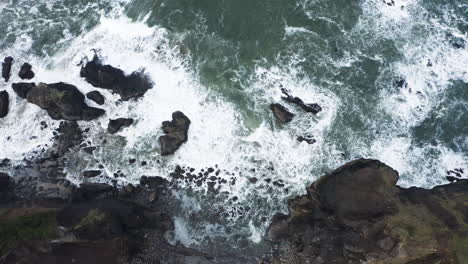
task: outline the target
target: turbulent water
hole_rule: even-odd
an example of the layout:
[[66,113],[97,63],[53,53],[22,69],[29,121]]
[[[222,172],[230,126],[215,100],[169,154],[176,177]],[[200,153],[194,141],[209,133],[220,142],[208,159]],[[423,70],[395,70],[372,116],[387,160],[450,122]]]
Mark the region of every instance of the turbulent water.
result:
[[[205,184],[182,183],[173,192],[175,231],[167,235],[170,242],[219,251],[229,248],[249,254],[262,248],[265,229],[273,213],[285,210],[287,198],[303,193],[306,186],[319,177],[347,161],[362,157],[380,159],[400,172],[400,185],[429,187],[445,182],[446,170],[468,167],[468,4],[461,0],[398,0],[393,1],[371,0],[102,0],[0,0],[0,56],[14,56],[13,80],[8,83],[0,82],[0,90],[9,90],[11,99],[10,114],[0,121],[0,158],[9,158],[17,165],[51,143],[52,133],[60,122],[49,119],[45,111],[15,96],[10,84],[20,79],[16,75],[22,61],[30,61],[36,73],[35,82],[66,82],[76,85],[83,93],[96,89],[79,77],[79,62],[83,57],[92,55],[91,49],[98,49],[106,62],[129,73],[142,68],[154,79],[155,85],[142,99],[118,103],[119,96],[101,89],[107,100],[103,107],[108,114],[95,121],[79,123],[83,129],[91,128],[85,140],[101,146],[93,155],[71,152],[67,170],[69,179],[77,183],[83,181],[80,171],[104,165],[106,176],[97,180],[107,182],[118,169],[127,176],[118,178],[119,184],[136,183],[141,175],[169,177],[176,165],[193,167],[198,170],[217,166],[221,171],[220,176],[232,183],[222,185],[219,193],[210,192]],[[184,112],[192,121],[188,141],[172,157],[161,157],[157,140],[162,133],[160,124],[176,110]],[[285,88],[308,103],[319,103],[324,110],[315,116],[292,105],[286,105],[296,116],[288,125],[278,125],[268,108],[272,102],[281,102],[281,88]],[[115,135],[106,134],[108,119],[131,116],[137,123]],[[296,141],[297,136],[313,136],[317,143],[310,145]],[[137,158],[137,163],[129,165],[128,158]],[[49,128],[41,129],[40,121],[45,121]],[[259,180],[254,185],[250,180],[253,176]],[[284,187],[273,185],[274,181],[283,183]],[[403,88],[396,84],[405,79]]]

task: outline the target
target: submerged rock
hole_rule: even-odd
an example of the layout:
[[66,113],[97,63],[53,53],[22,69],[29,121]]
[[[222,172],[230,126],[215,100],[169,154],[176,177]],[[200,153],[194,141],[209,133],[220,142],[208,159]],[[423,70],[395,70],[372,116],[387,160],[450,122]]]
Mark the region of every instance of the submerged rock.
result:
[[34,78],[35,75],[33,71],[32,70],[32,66],[28,63],[24,63],[21,67],[19,74],[19,77],[22,79],[29,79],[27,80]]
[[461,181],[457,183],[435,187],[431,190],[413,187],[408,189],[398,187],[396,183],[399,177],[397,172],[379,161],[361,159],[347,164],[320,179],[307,188],[307,194],[289,201],[289,215],[277,214],[268,230],[268,238],[277,243],[278,247],[272,258],[270,263],[348,263],[352,264],[365,263],[381,264],[386,263],[454,263],[465,263],[468,259],[468,252],[460,245],[468,240],[468,203],[468,181]]
[[36,86],[29,86],[25,85],[17,86],[17,88],[21,87],[21,92],[26,91],[26,98],[28,102],[35,104],[46,110],[52,119],[60,120],[60,119],[72,121],[82,120],[89,121],[97,118],[104,114],[104,110],[88,106],[84,101],[85,97],[75,86],[61,82],[50,84],[41,83]]
[[143,96],[147,91],[153,87],[153,84],[149,77],[142,72],[136,71],[127,76],[126,76],[122,70],[113,67],[109,65],[103,65],[98,56],[94,56],[93,60],[85,64],[81,69],[80,74],[87,82],[96,87],[107,89],[119,94],[124,101]]
[[270,108],[273,113],[274,117],[281,123],[287,123],[291,121],[294,116],[288,109],[280,104],[276,103],[270,105]]
[[97,176],[101,175],[102,172],[99,170],[87,170],[89,171],[84,171],[83,174],[84,177],[89,178],[97,177]]
[[117,118],[119,119],[112,120],[112,118],[109,122],[108,127],[108,132],[112,134],[113,134],[117,133],[120,129],[131,126],[134,122],[134,120],[130,118]]
[[86,97],[89,99],[95,102],[99,105],[103,105],[105,103],[105,99],[103,95],[99,92],[97,91],[93,91],[88,93],[87,92]]
[[296,138],[298,139],[297,140],[300,142],[305,142],[310,145],[311,144],[317,143],[316,142],[316,140],[308,136],[300,136]]
[[14,61],[12,57],[8,56],[9,57],[6,57],[2,63],[2,78],[4,78],[5,82],[8,82],[10,78],[11,74],[11,69],[13,62]]
[[172,121],[163,121],[162,126],[163,131],[166,135],[159,137],[159,141],[161,150],[161,155],[169,155],[174,153],[181,145],[187,141],[188,137],[188,130],[191,122],[188,117],[181,112],[177,111],[172,114]]
[[6,117],[8,115],[9,111],[9,95],[7,91],[0,91],[0,118]]
[[306,112],[311,112],[309,113],[317,114],[322,111],[322,109],[319,105],[315,103],[309,104],[304,103],[303,100],[298,97],[291,96],[285,88],[281,89],[282,92],[285,96],[282,97],[282,99],[290,103],[296,104],[297,105]]

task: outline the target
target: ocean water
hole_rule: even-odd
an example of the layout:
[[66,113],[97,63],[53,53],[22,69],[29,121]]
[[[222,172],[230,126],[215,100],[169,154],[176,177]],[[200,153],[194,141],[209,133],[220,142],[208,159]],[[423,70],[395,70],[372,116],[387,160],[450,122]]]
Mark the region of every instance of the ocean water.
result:
[[[210,192],[206,183],[200,186],[189,182],[179,182],[167,199],[174,204],[175,231],[167,234],[169,241],[222,254],[238,253],[254,255],[266,248],[264,233],[273,214],[286,211],[286,199],[305,193],[305,187],[321,176],[350,160],[363,157],[379,159],[400,172],[399,185],[429,188],[445,182],[446,171],[456,168],[468,169],[468,2],[459,0],[395,0],[393,5],[387,0],[111,0],[97,1],[83,0],[0,0],[0,56],[14,56],[13,78],[8,84],[0,80],[0,90],[8,90],[11,100],[10,115],[0,120],[0,158],[8,158],[18,165],[36,156],[36,152],[51,143],[52,133],[59,123],[49,118],[46,112],[15,96],[10,83],[20,81],[16,75],[22,62],[30,61],[36,74],[35,82],[69,82],[85,93],[96,89],[79,77],[79,60],[93,55],[92,49],[97,49],[107,63],[129,72],[142,69],[154,80],[155,86],[139,99],[120,103],[118,95],[99,89],[106,98],[106,115],[94,121],[79,123],[83,129],[90,128],[85,141],[101,147],[90,156],[74,150],[69,155],[66,176],[76,184],[84,181],[80,172],[103,165],[105,175],[94,181],[109,182],[116,179],[119,184],[137,183],[141,175],[168,177],[177,165],[194,168],[198,172],[209,167],[217,168],[228,183],[219,186],[219,192]],[[182,111],[192,120],[188,141],[173,156],[161,157],[157,140],[162,133],[160,124],[176,110]],[[281,88],[285,88],[308,103],[319,103],[324,110],[315,116],[283,102],[296,116],[288,125],[277,125],[269,109],[269,104],[281,101]],[[114,135],[106,134],[108,119],[128,116],[136,120],[134,125]],[[317,142],[311,145],[296,141],[297,136],[312,136]],[[113,178],[114,173],[120,170],[126,177]],[[47,129],[40,129],[42,120],[48,124]],[[137,163],[129,165],[129,158],[137,158]],[[396,84],[405,79],[403,88]]]

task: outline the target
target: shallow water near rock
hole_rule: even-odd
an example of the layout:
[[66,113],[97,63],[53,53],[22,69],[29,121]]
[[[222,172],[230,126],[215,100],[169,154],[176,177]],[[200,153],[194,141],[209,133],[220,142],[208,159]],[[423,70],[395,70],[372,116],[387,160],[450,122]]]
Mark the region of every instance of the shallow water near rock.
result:
[[[166,235],[170,241],[229,256],[240,252],[247,256],[259,255],[266,248],[265,231],[273,214],[286,210],[286,200],[303,192],[311,182],[347,161],[362,157],[379,159],[400,172],[399,185],[429,187],[443,183],[448,170],[463,168],[468,172],[468,45],[467,20],[468,4],[458,1],[395,0],[395,5],[369,0],[269,0],[265,1],[163,0],[77,1],[51,0],[39,1],[21,0],[0,2],[0,55],[15,57],[9,83],[0,80],[0,90],[8,90],[10,97],[10,113],[0,120],[0,159],[9,158],[15,166],[40,155],[40,149],[50,146],[53,132],[60,124],[46,115],[45,111],[16,96],[10,84],[21,81],[17,73],[24,62],[32,64],[35,75],[31,82],[55,83],[63,81],[75,85],[84,94],[97,90],[107,99],[102,107],[86,98],[87,105],[104,109],[106,114],[93,122],[79,122],[89,146],[99,146],[90,154],[77,149],[68,154],[67,177],[76,184],[85,181],[110,182],[115,179],[119,185],[138,182],[142,175],[175,178],[172,193],[164,199],[174,204],[175,231]],[[91,59],[96,50],[105,62],[126,72],[143,71],[155,82],[142,98],[121,101],[119,95],[107,90],[95,88],[80,77],[80,62],[85,57]],[[171,156],[161,156],[158,139],[163,133],[160,123],[170,119],[174,111],[182,111],[191,121],[187,141]],[[309,104],[318,103],[323,110],[315,115],[281,99],[283,88]],[[295,115],[288,124],[278,124],[269,109],[271,103],[282,103]],[[134,123],[113,135],[106,133],[109,119],[132,118]],[[178,165],[186,173],[207,175],[207,180],[198,183],[173,174]],[[84,180],[81,171],[102,170],[102,176]],[[300,136],[315,139],[314,145],[297,141]]]

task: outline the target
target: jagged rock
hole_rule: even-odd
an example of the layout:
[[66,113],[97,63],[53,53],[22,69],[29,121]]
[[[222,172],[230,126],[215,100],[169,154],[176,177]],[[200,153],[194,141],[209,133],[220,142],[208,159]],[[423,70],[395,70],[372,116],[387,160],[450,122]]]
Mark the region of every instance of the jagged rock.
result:
[[80,76],[85,78],[87,82],[96,87],[107,89],[119,94],[124,101],[143,96],[147,91],[153,87],[153,83],[145,73],[136,71],[127,76],[126,76],[122,70],[113,67],[109,65],[103,65],[98,56],[94,56],[93,60],[87,63],[81,69]]
[[12,57],[8,56],[9,57],[5,57],[4,62],[2,62],[2,78],[4,78],[5,82],[8,82],[10,78],[11,74],[11,69],[13,62],[14,61]]
[[320,179],[307,188],[307,194],[289,201],[289,215],[276,214],[268,230],[268,238],[278,244],[271,260],[273,264],[286,263],[290,264],[303,263],[343,263],[354,264],[365,263],[374,264],[397,263],[407,264],[412,263],[465,263],[468,259],[468,252],[458,245],[468,242],[468,235],[465,231],[468,227],[468,192],[468,181],[461,181],[457,183],[435,187],[431,190],[413,187],[408,189],[401,188],[396,185],[399,177],[398,172],[378,161],[361,159],[347,164]]
[[27,95],[28,92],[32,89],[36,87],[35,83],[13,83],[12,86],[13,89],[16,94],[20,97],[24,99],[26,99]]
[[61,179],[41,178],[38,182],[36,188],[36,196],[40,199],[60,199],[64,201],[68,201],[72,197],[75,190],[75,186],[71,184],[68,180]]
[[109,122],[108,127],[108,132],[112,134],[113,134],[117,133],[120,129],[131,126],[134,122],[134,120],[130,118],[117,118],[119,119],[112,120],[112,118]]
[[280,97],[284,100],[290,103],[296,104],[297,105],[305,111],[308,112],[312,112],[310,113],[316,114],[322,111],[322,109],[319,105],[315,103],[311,104],[307,104],[303,102],[303,100],[298,97],[291,96],[285,88],[281,89],[282,93],[286,96]]
[[0,118],[6,117],[8,115],[9,111],[9,95],[7,91],[0,91]]
[[101,109],[90,107],[84,102],[85,98],[84,96],[75,86],[60,82],[61,83],[47,84],[41,83],[37,86],[31,87],[27,93],[26,98],[28,102],[35,104],[47,111],[51,118],[58,120],[62,119],[71,121],[82,120],[90,121],[99,117],[105,113],[105,111]]
[[177,111],[172,114],[172,121],[163,121],[162,126],[163,131],[166,135],[159,137],[159,141],[161,150],[161,155],[169,155],[174,153],[181,145],[187,141],[188,137],[188,130],[191,122],[188,117],[181,112]]
[[20,69],[19,76],[22,79],[29,79],[27,80],[34,78],[35,75],[33,71],[32,70],[32,66],[28,63],[24,63],[21,67]]
[[86,97],[89,99],[95,102],[100,105],[103,105],[105,103],[105,99],[103,95],[99,92],[97,91],[93,91],[88,93],[87,92]]
[[288,109],[280,104],[275,103],[270,105],[270,108],[273,113],[274,116],[278,121],[279,122],[284,124],[290,122],[294,116]]

